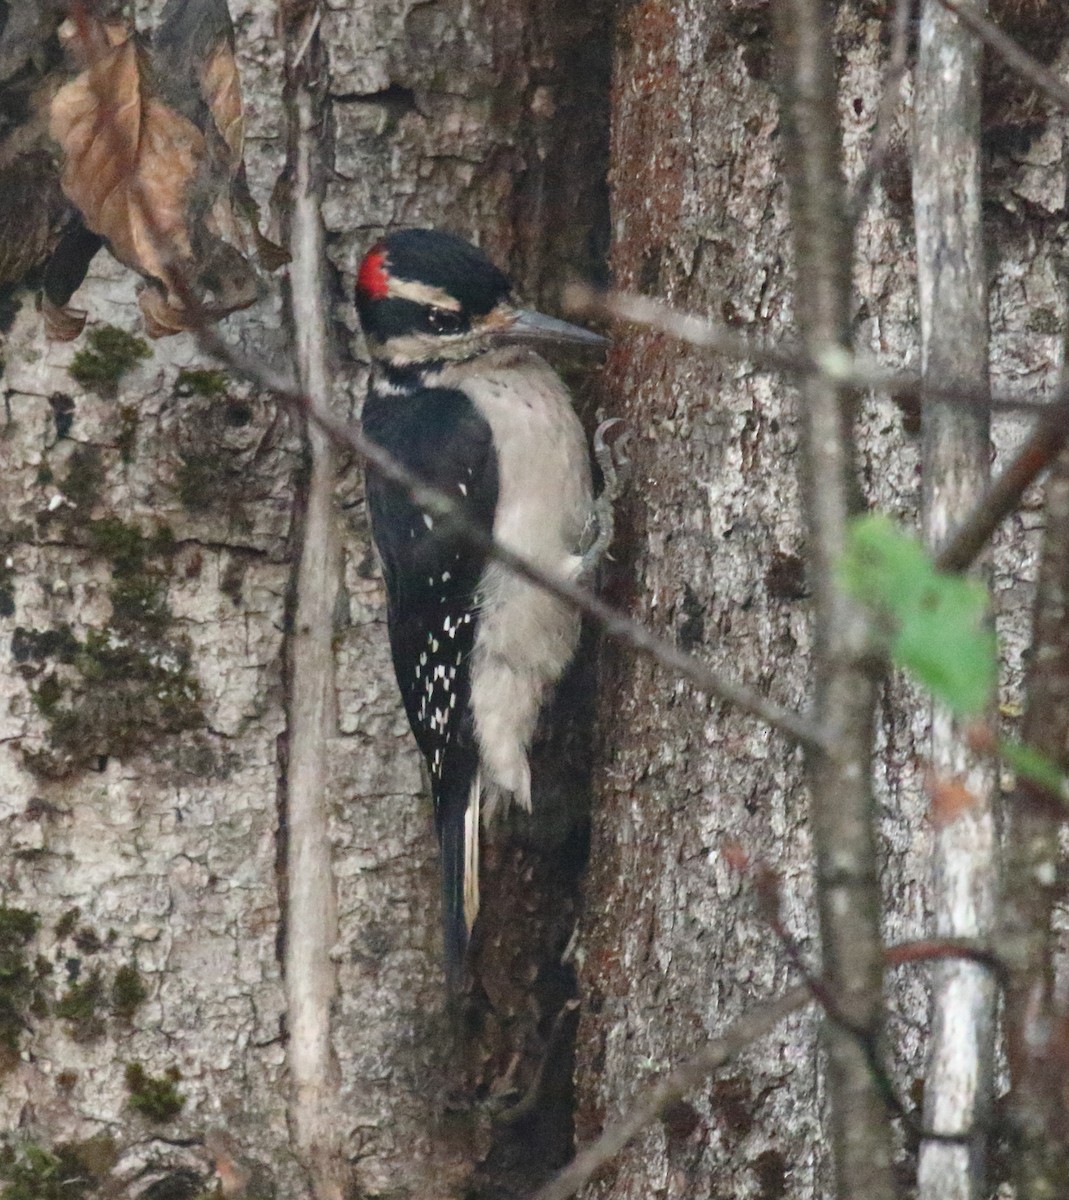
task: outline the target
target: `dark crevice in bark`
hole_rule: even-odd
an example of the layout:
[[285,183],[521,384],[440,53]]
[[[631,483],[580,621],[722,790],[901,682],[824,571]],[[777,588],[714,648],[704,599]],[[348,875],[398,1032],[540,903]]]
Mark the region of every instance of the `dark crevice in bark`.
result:
[[[476,987],[467,1009],[466,1055],[473,1097],[495,1095],[491,1143],[471,1182],[470,1200],[505,1200],[527,1196],[572,1156],[574,1137],[573,1067],[579,996],[573,963],[564,960],[580,909],[582,881],[589,855],[594,699],[597,688],[597,637],[587,628],[577,656],[541,726],[532,757],[535,793],[533,818],[515,817],[484,846],[483,902],[474,948]],[[609,232],[607,182],[610,77],[612,44],[610,7],[602,2],[588,7],[573,0],[542,0],[528,19],[525,54],[534,67],[524,99],[524,126],[519,140],[523,166],[512,201],[513,275],[519,293],[551,311],[559,310],[560,291],[569,278],[605,280]],[[593,428],[596,402],[591,369],[574,374],[558,362],[575,394],[577,406],[588,428]]]
[[550,306],[558,304],[560,287],[570,276],[606,282],[609,239],[608,185],[609,107],[613,39],[611,6],[601,0],[589,5],[572,0],[541,0],[531,17],[529,37],[537,43],[529,52],[531,62],[552,62],[552,70],[534,71],[525,97],[529,130],[523,146],[526,162],[514,199],[513,224],[517,241],[516,278],[529,295]]

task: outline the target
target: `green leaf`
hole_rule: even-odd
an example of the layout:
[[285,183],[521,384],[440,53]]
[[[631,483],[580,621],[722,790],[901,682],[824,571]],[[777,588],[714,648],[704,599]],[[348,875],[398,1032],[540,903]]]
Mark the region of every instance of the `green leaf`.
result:
[[959,716],[977,715],[990,703],[997,680],[997,649],[995,637],[987,622],[988,599],[985,587],[974,581],[937,571],[932,560],[918,540],[900,530],[887,516],[871,514],[852,521],[846,551],[840,565],[840,577],[846,589],[881,618],[887,630],[891,659],[914,676],[935,696]]
[[999,754],[1019,776],[1023,776],[1042,786],[1064,801],[1069,799],[1069,781],[1057,764],[1033,747],[1008,739],[1004,739],[999,741]]

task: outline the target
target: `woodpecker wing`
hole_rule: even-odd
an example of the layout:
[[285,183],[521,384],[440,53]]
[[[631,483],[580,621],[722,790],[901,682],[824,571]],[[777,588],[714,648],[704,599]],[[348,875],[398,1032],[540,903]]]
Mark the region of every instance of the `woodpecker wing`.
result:
[[[443,912],[447,965],[452,981],[457,982],[468,935],[464,912],[465,858],[465,818],[478,769],[478,754],[470,708],[470,661],[478,624],[477,592],[486,562],[452,529],[435,520],[411,501],[404,490],[368,471],[367,498],[373,536],[382,561],[387,590],[389,631],[393,663],[409,721],[430,773],[442,858]],[[488,534],[492,529],[498,494],[497,463],[489,425],[466,395],[452,389],[425,389],[403,396],[377,396],[373,388],[364,406],[364,433],[428,483],[461,501],[469,521]]]

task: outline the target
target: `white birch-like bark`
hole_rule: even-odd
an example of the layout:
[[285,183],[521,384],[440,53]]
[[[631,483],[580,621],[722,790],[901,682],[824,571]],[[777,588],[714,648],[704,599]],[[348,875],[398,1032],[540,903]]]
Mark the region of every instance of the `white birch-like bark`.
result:
[[[332,1043],[332,1010],[337,992],[337,972],[332,956],[338,932],[329,823],[329,748],[337,733],[333,645],[335,612],[340,581],[339,519],[334,500],[336,457],[333,446],[318,427],[305,429],[311,463],[301,529],[302,546],[297,568],[296,601],[290,647],[291,684],[286,795],[286,980],[293,1125],[296,1145],[310,1173],[315,1200],[342,1200],[345,1190],[339,1098],[340,1074]],[[307,71],[300,63],[291,68],[293,139],[295,162],[290,240],[289,295],[299,386],[315,403],[326,406],[331,401],[333,377],[321,202],[324,190],[322,152],[323,104],[310,90]],[[314,32],[298,37],[298,51],[309,64],[321,58]]]
[[[923,3],[915,80],[913,193],[916,228],[922,370],[930,385],[968,389],[978,398],[970,406],[927,400],[923,414],[923,526],[929,545],[938,547],[984,491],[990,479],[990,411],[984,400],[988,386],[988,295],[983,243],[980,144],[980,77],[982,54],[978,41],[936,0]],[[948,712],[936,705],[932,715],[930,761],[934,779],[960,782],[976,800],[965,812],[936,831],[933,847],[933,907],[937,935],[975,937],[990,932],[997,889],[996,770],[969,751],[959,727]],[[992,973],[974,964],[945,962],[933,971],[932,1031],[925,1090],[925,1124],[938,1133],[961,1133],[986,1122],[992,1100],[996,988]],[[966,1144],[925,1141],[919,1160],[919,1194],[926,1200],[975,1200],[984,1191],[985,1135],[980,1131]]]

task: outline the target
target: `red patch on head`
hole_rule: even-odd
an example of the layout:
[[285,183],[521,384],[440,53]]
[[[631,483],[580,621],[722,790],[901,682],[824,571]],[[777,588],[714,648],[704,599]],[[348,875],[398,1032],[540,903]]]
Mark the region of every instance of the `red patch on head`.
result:
[[389,275],[386,266],[387,254],[385,249],[378,244],[367,253],[359,269],[356,285],[357,292],[366,300],[378,300],[387,297],[389,286]]

